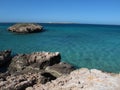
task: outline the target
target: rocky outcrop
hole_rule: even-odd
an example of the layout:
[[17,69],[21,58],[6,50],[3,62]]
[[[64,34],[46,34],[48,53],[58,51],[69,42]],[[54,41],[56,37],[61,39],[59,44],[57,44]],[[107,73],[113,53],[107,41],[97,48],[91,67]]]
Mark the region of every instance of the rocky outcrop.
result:
[[1,67],[8,64],[10,62],[11,58],[11,51],[10,50],[6,50],[4,51],[0,51],[0,67]]
[[[40,84],[38,83],[45,84],[46,82],[50,82],[51,80],[55,80],[57,77],[48,72],[45,71],[45,68],[49,66],[56,65],[54,64],[60,63],[60,61],[61,57],[59,52],[34,52],[36,53],[26,54],[19,54],[12,58],[11,62],[8,68],[8,71],[4,73],[0,72],[0,90],[25,90],[25,88],[32,86],[35,84]],[[4,53],[0,52],[3,54],[0,54],[5,56]],[[4,51],[7,52],[9,51]]]
[[75,71],[75,68],[69,64],[62,62],[59,63],[51,66],[46,67],[46,69],[45,70],[53,75],[57,77],[61,77],[59,76],[70,74],[70,71],[71,73],[74,69]]
[[20,33],[28,33],[41,32],[43,29],[43,27],[37,24],[23,23],[19,24],[16,24],[8,28],[8,30],[13,32]]
[[0,54],[1,65],[4,65],[9,62],[10,59],[11,61],[9,67],[8,66],[8,71],[4,72],[0,72],[0,90],[120,90],[120,74],[116,74],[103,72],[99,70],[94,69],[88,70],[90,69],[83,68],[78,70],[74,70],[75,68],[70,65],[66,63],[60,62],[61,57],[59,52],[37,52],[29,54],[19,54],[14,57],[11,59],[11,51],[7,50],[5,51],[1,51]]
[[112,74],[103,72],[99,70],[93,69],[89,70],[85,68],[77,70],[76,70],[70,73],[70,75],[65,75],[51,82],[49,82],[43,85],[44,84],[37,84],[32,87],[27,88],[26,90],[120,90],[120,74]]
[[34,52],[36,53],[26,54],[20,54],[16,56],[13,58],[9,67],[9,72],[13,73],[16,72],[33,72],[37,71],[40,72],[38,71],[43,70],[48,66],[49,66],[59,63],[61,58],[60,53],[56,52],[54,53],[50,52],[52,53],[48,52]]
[[25,88],[32,86],[35,84],[41,83],[42,84],[43,84],[49,81],[56,79],[55,77],[49,74],[45,73],[44,73],[38,72],[40,73],[30,73],[17,75],[13,75],[7,76],[5,79],[3,75],[3,77],[0,77],[1,78],[0,81],[0,90],[25,90]]

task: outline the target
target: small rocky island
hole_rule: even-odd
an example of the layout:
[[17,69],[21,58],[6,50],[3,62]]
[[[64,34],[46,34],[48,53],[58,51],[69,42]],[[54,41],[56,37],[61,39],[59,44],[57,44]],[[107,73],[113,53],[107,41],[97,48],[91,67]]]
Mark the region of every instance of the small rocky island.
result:
[[8,30],[13,32],[20,33],[30,33],[41,32],[43,30],[43,26],[37,24],[27,23],[23,23],[19,24],[16,24],[8,28]]
[[12,57],[11,52],[10,50],[6,50],[4,51],[0,51],[0,69],[4,67],[4,68],[7,67],[7,70],[3,72],[3,71],[0,70],[0,90],[120,90],[120,74],[109,73],[103,72],[99,70],[93,69],[90,70],[86,68],[82,68],[77,70],[75,70],[75,68],[69,64],[62,62],[61,61],[61,56],[59,52],[36,52],[28,54],[20,54],[13,56]]

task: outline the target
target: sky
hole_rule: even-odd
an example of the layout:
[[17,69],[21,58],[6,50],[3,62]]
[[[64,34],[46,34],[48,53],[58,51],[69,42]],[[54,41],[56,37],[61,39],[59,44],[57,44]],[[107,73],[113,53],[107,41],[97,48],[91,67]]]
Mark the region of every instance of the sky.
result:
[[120,0],[0,0],[0,22],[44,22],[42,23],[50,22],[54,22],[79,23],[98,24],[116,24],[120,25]]

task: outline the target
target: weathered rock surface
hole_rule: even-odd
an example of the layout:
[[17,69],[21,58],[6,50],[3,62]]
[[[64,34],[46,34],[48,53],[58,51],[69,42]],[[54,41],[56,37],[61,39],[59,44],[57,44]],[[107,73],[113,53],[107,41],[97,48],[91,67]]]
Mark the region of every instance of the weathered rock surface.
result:
[[8,68],[8,71],[4,73],[0,73],[0,90],[24,90],[28,87],[30,87],[34,85],[35,84],[40,84],[38,83],[45,84],[47,82],[52,81],[50,80],[54,80],[58,77],[53,76],[51,73],[45,71],[45,69],[47,66],[51,66],[55,64],[60,63],[60,61],[61,57],[59,52],[51,53],[53,52],[34,52],[36,53],[26,54],[19,54],[12,58],[12,60]]
[[42,73],[38,72],[40,73],[32,73],[17,75],[13,75],[7,76],[5,79],[3,75],[3,77],[0,77],[1,78],[0,83],[0,90],[25,90],[25,88],[32,86],[35,84],[42,83],[43,84],[49,81],[56,79],[55,77],[47,73]]
[[23,23],[19,24],[16,24],[8,28],[8,30],[13,32],[20,33],[27,33],[40,32],[43,30],[43,27],[37,24]]
[[46,67],[46,69],[45,70],[53,75],[57,77],[61,77],[59,76],[70,74],[70,71],[71,73],[74,69],[75,71],[75,68],[69,64],[62,62],[59,63],[51,66]]
[[19,54],[14,57],[11,59],[11,51],[7,50],[5,51],[1,51],[0,54],[0,64],[1,66],[9,62],[10,61],[8,60],[12,60],[8,68],[8,71],[3,73],[4,72],[0,72],[0,90],[120,90],[120,74],[106,73],[99,70],[93,69],[89,70],[85,68],[80,69],[78,70],[74,70],[74,67],[66,63],[60,62],[61,57],[60,54],[61,53],[55,52],[56,53],[48,52],[37,52],[29,54]]
[[4,51],[0,51],[0,67],[5,65],[9,63],[11,59],[11,51],[10,50],[6,50]]
[[17,72],[28,72],[32,71],[31,72],[43,70],[48,66],[49,66],[59,63],[61,58],[60,53],[56,52],[54,53],[50,52],[52,53],[48,52],[36,52],[34,53],[28,54],[24,54],[18,55],[13,58],[9,67],[9,71],[12,73]]
[[76,70],[70,73],[70,75],[65,75],[51,82],[49,82],[43,85],[44,84],[37,84],[32,87],[27,88],[26,90],[120,90],[120,74],[115,74],[105,73],[99,70],[93,69],[89,70],[84,68],[82,69]]

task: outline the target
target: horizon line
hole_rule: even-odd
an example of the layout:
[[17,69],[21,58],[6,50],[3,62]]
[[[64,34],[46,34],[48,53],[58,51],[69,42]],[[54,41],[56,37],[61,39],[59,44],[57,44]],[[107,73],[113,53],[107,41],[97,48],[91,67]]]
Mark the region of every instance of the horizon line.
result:
[[95,25],[111,25],[120,26],[120,24],[108,24],[102,23],[104,24],[100,23],[86,23],[74,22],[21,22],[15,21],[17,22],[0,22],[1,23],[41,23],[45,24],[43,23],[50,24],[82,24]]

